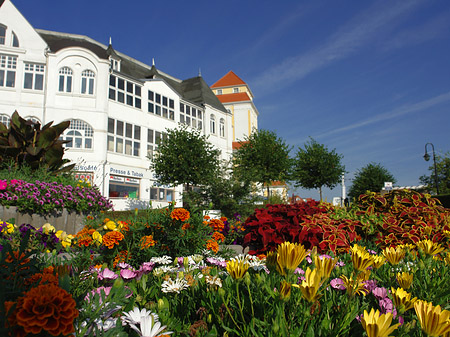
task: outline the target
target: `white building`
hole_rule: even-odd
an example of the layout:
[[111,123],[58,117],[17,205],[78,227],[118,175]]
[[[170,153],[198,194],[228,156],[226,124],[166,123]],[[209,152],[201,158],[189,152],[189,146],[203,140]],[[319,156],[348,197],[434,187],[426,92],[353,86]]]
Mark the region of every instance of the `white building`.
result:
[[51,121],[57,123],[67,120],[72,122],[63,137],[69,141],[65,157],[77,163],[76,169],[80,177],[88,179],[98,186],[102,193],[113,201],[116,210],[147,207],[151,200],[153,208],[165,205],[170,201],[181,202],[182,187],[163,186],[158,183],[149,169],[150,161],[147,156],[152,154],[159,139],[164,138],[166,128],[173,128],[182,123],[201,130],[217,148],[221,150],[222,159],[228,159],[232,152],[232,143],[234,139],[232,114],[227,110],[200,76],[184,80],[177,79],[157,69],[154,65],[149,66],[117,51],[111,45],[107,46],[85,36],[34,29],[9,0],[0,0],[0,121],[8,124],[10,116],[16,109],[22,117],[39,122],[43,125]]

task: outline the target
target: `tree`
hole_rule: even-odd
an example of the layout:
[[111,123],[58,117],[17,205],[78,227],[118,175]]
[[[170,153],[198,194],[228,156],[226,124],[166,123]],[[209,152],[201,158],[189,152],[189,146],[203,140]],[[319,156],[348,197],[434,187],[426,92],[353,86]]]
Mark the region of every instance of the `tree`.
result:
[[267,188],[268,197],[270,197],[270,184],[275,181],[285,181],[288,177],[291,164],[291,160],[289,157],[290,148],[286,143],[273,132],[266,130],[257,130],[240,142],[240,148],[236,150],[233,156],[234,172],[238,179],[265,184]]
[[376,192],[380,192],[384,186],[384,182],[389,182],[396,183],[396,180],[392,174],[384,167],[380,164],[374,163],[369,163],[368,165],[358,170],[355,175],[352,186],[350,187],[348,195],[353,199],[358,198],[361,194],[365,194],[367,191]]
[[[436,167],[439,189],[439,194],[450,194],[450,152],[448,152],[443,155],[445,156],[436,155]],[[430,176],[424,175],[419,178],[421,183],[427,185],[431,192],[437,193],[436,188],[434,164],[429,167]]]
[[186,189],[188,192],[191,186],[196,186],[207,185],[215,175],[219,165],[219,157],[220,151],[207,141],[207,137],[203,135],[197,130],[189,130],[185,124],[180,127],[175,129],[167,129],[168,138],[160,143],[155,154],[152,159],[150,167],[155,173],[160,183],[173,185],[186,184]]
[[343,157],[342,155],[336,153],[335,149],[329,151],[327,147],[311,138],[305,145],[303,149],[299,147],[293,164],[292,173],[292,179],[294,182],[296,187],[300,186],[307,189],[319,189],[320,196],[320,200],[322,200],[322,187],[325,186],[333,189],[340,181],[345,168],[341,162]]

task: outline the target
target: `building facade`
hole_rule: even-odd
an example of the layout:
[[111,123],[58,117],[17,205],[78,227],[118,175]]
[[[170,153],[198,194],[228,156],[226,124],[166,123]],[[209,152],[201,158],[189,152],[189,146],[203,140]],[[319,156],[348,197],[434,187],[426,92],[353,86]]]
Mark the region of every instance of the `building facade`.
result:
[[107,46],[85,36],[34,29],[9,0],[0,0],[0,121],[8,125],[11,114],[17,110],[22,117],[44,125],[49,122],[71,121],[70,126],[62,136],[67,141],[65,157],[76,163],[75,169],[77,177],[88,180],[99,187],[102,194],[110,198],[116,210],[147,207],[151,201],[152,207],[164,206],[169,202],[181,203],[182,186],[166,186],[159,184],[149,167],[151,158],[160,141],[166,137],[165,129],[175,128],[181,123],[200,130],[202,134],[209,136],[209,141],[220,150],[222,159],[230,159],[237,122],[200,76],[183,80],[172,77],[151,65],[147,65],[115,50],[111,43]]

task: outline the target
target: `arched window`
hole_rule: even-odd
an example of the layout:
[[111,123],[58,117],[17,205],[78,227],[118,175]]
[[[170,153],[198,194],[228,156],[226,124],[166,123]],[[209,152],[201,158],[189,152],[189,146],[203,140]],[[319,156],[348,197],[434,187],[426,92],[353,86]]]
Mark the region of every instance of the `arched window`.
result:
[[92,149],[93,145],[93,129],[90,125],[83,121],[78,119],[74,119],[70,121],[70,125],[63,134],[63,139],[70,142],[64,145],[68,148],[83,149]]
[[9,128],[10,122],[10,118],[9,116],[4,114],[0,114],[0,122],[4,124],[5,126]]
[[64,67],[59,70],[59,92],[72,92],[72,80],[73,72],[71,68],[67,67]]
[[6,36],[6,27],[1,25],[0,26],[0,44],[3,45],[5,44]]
[[28,121],[30,121],[34,124],[41,124],[40,120],[37,118],[33,116],[28,116],[24,118]]
[[81,93],[83,94],[87,94],[92,95],[94,94],[95,73],[93,71],[89,70],[84,70],[82,73],[81,89]]
[[13,31],[12,34],[12,46],[15,47],[19,47],[19,41],[17,36]]
[[211,134],[215,134],[216,132],[216,126],[215,117],[212,113],[210,116],[210,132]]
[[225,120],[222,118],[221,117],[219,124],[219,133],[221,137],[225,137]]

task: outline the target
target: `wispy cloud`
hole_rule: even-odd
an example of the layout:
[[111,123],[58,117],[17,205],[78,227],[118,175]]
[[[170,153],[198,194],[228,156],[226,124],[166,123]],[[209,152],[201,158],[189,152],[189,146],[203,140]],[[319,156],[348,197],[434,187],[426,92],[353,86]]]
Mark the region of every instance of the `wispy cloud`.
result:
[[371,118],[366,119],[343,127],[331,130],[322,134],[318,137],[323,137],[338,133],[346,132],[352,130],[363,127],[373,124],[378,123],[412,113],[428,109],[437,105],[450,101],[450,92],[448,92],[417,103],[411,104],[407,104],[393,110],[382,113]]
[[317,48],[287,59],[266,71],[252,81],[252,86],[259,91],[273,90],[273,88],[281,88],[295,81],[303,78],[312,72],[327,66],[332,63],[347,57],[351,55],[361,48],[372,42],[371,39],[377,36],[381,30],[385,30],[392,25],[398,24],[400,18],[417,8],[422,2],[421,0],[413,1],[398,1],[394,3],[392,1],[384,2],[382,6],[378,5],[365,11],[359,15],[353,20],[331,35],[329,39]]

